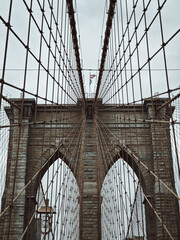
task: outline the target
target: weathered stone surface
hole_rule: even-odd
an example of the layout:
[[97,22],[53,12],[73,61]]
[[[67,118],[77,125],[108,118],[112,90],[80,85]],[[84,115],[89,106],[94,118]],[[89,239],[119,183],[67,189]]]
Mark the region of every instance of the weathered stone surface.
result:
[[[69,117],[70,121],[66,122],[49,123],[23,126],[20,133],[18,127],[11,128],[9,145],[6,182],[2,205],[3,210],[11,201],[13,188],[14,186],[14,197],[20,191],[31,178],[52,155],[51,164],[59,157],[63,159],[75,175],[79,185],[83,182],[80,205],[80,240],[92,240],[101,239],[101,213],[100,194],[97,187],[98,183],[97,159],[98,143],[94,131],[94,123],[92,111],[88,111],[86,122],[86,127],[82,141],[82,161],[84,172],[82,173],[81,169],[71,157],[71,151],[66,151],[70,140],[64,142],[60,151],[53,156],[57,148],[72,130],[81,115],[81,105],[79,100],[77,105],[71,106],[71,112],[64,108],[56,107],[52,114],[52,106],[46,106],[46,120],[59,119],[63,116]],[[165,125],[158,123],[150,123],[139,121],[130,121],[127,119],[152,119],[153,110],[150,101],[145,101],[144,105],[129,106],[123,105],[112,110],[105,105],[102,105],[100,100],[97,106],[101,111],[96,110],[102,120],[120,141],[114,142],[114,137],[108,135],[104,140],[107,144],[110,150],[111,160],[109,156],[103,156],[105,173],[104,171],[104,177],[114,162],[121,157],[129,164],[140,179],[145,194],[155,210],[163,220],[163,222],[172,234],[174,239],[178,240],[179,214],[177,200],[157,181],[150,175],[148,171],[121,149],[120,145],[124,144],[152,171],[175,192],[172,164],[172,158],[169,148],[170,141],[169,128]],[[0,223],[0,239],[5,240],[9,234],[9,239],[19,239],[27,223],[33,214],[35,207],[35,198],[38,185],[35,179],[27,190],[18,199],[10,210],[6,212]],[[151,240],[166,240],[170,238],[164,231],[161,224],[158,220],[149,204],[145,201],[146,217],[147,238]],[[34,104],[34,100],[28,98],[25,102],[25,114],[22,120],[26,123],[35,119]],[[6,109],[12,124],[19,122],[19,115],[17,109]],[[37,105],[36,121],[43,121],[45,105]],[[35,240],[36,223],[32,222],[32,226],[28,238]],[[48,168],[50,164],[41,171],[39,177],[41,177]],[[16,98],[15,102],[20,105],[20,101]],[[16,176],[14,181],[15,167],[16,169]],[[76,145],[72,142],[72,148]],[[89,106],[93,103],[90,100]],[[9,228],[9,218],[11,223]],[[164,101],[159,100],[160,104]],[[19,142],[19,133],[21,137]],[[79,176],[83,174],[82,178]]]
[[84,166],[83,185],[83,189],[82,210],[82,232],[81,239],[87,239],[87,240],[91,239],[96,240],[100,239],[100,234],[98,230],[99,230],[100,219],[98,215],[98,202],[97,181],[97,156],[95,151],[94,138],[95,138],[93,130],[93,123],[92,119],[87,119],[86,132],[86,141],[84,159]]

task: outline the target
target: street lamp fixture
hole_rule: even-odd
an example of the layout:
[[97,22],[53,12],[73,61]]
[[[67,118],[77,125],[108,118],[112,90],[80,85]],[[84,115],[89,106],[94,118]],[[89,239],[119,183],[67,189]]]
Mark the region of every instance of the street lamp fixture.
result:
[[44,236],[50,233],[53,235],[52,230],[52,222],[53,214],[56,214],[55,209],[54,211],[53,207],[49,206],[49,199],[45,199],[45,206],[41,206],[41,208],[36,212],[40,214],[40,220],[41,232]]

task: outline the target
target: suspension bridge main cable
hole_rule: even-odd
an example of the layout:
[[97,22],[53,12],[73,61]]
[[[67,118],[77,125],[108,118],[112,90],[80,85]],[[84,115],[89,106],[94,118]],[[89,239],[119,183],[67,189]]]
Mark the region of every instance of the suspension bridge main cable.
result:
[[106,24],[106,28],[105,32],[104,43],[102,53],[101,59],[99,72],[97,86],[95,95],[94,106],[95,108],[97,100],[98,96],[99,90],[101,83],[102,76],[105,64],[106,57],[108,48],[109,41],[111,29],[112,27],[112,23],[115,12],[115,8],[117,0],[110,0],[110,2],[108,12],[108,18]]
[[82,75],[81,69],[81,65],[79,52],[78,41],[76,27],[76,23],[74,18],[74,14],[73,1],[71,0],[66,0],[67,4],[69,17],[70,21],[72,36],[74,49],[75,53],[76,61],[78,72],[79,78],[81,89],[83,100],[85,105],[85,94]]

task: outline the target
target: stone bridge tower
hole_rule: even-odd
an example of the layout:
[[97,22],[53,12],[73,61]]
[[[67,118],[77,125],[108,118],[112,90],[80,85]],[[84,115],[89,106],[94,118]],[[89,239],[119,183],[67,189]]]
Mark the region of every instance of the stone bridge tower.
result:
[[[87,240],[101,239],[101,197],[97,187],[103,184],[99,181],[97,163],[103,157],[108,166],[103,178],[114,163],[109,164],[108,156],[98,156],[98,137],[95,128],[96,119],[93,115],[100,116],[103,122],[102,128],[108,127],[115,135],[117,128],[121,130],[121,142],[113,144],[113,136],[110,134],[106,136],[113,161],[123,158],[134,170],[137,176],[141,179],[143,191],[148,198],[143,200],[145,205],[146,219],[147,239],[151,240],[155,239],[160,240],[170,239],[167,234],[163,239],[162,230],[162,224],[164,224],[173,235],[173,239],[178,240],[180,236],[178,235],[179,217],[178,203],[169,190],[162,184],[166,185],[175,192],[172,158],[168,151],[170,140],[170,131],[166,124],[161,121],[152,122],[152,115],[154,115],[158,121],[157,107],[161,105],[167,99],[155,99],[152,107],[152,101],[145,101],[143,105],[130,106],[118,106],[113,110],[102,103],[100,98],[95,109],[93,109],[93,100],[87,98],[86,115],[82,137],[79,141],[82,141],[80,154],[83,167],[83,172],[77,170],[75,176],[80,187],[81,185],[80,197],[79,201],[80,207],[80,239]],[[60,156],[74,173],[79,166],[69,158],[69,153],[67,150],[68,141],[64,140],[72,131],[74,124],[78,124],[78,121],[84,111],[81,99],[75,104],[71,106],[71,112],[69,112],[67,106],[62,105],[55,109],[56,116],[66,112],[68,116],[73,116],[69,123],[48,122],[52,117],[52,106],[36,105],[37,109],[36,120],[34,119],[35,103],[34,99],[24,99],[24,105],[23,126],[20,133],[17,127],[12,127],[19,123],[19,110],[12,106],[5,109],[11,123],[8,156],[6,183],[2,203],[2,212],[12,200],[12,191],[15,197],[28,183],[29,185],[11,206],[10,210],[4,215],[0,223],[1,230],[0,239],[7,240],[9,220],[11,224],[9,239],[19,239],[25,227],[29,221],[26,217],[27,206],[30,206],[32,218],[36,202],[36,193],[39,181],[52,163]],[[32,220],[32,226],[30,229],[28,239],[36,239],[35,226],[35,220]],[[137,119],[147,119],[145,123],[137,120],[133,122],[129,120],[134,115],[134,107],[137,115]],[[152,174],[150,178],[149,171],[143,164],[149,167],[162,181],[160,182]],[[163,207],[163,223],[158,221],[157,214],[161,215],[160,207]],[[121,120],[117,124],[111,116],[112,112]],[[21,99],[11,99],[16,105],[21,106]],[[16,171],[16,182],[14,182],[11,173]],[[17,148],[19,148],[18,162],[14,162],[17,152]],[[47,141],[51,141],[51,147],[45,148]],[[168,112],[170,107],[164,107],[161,111]],[[129,139],[125,139],[124,130],[129,134]],[[44,111],[46,111],[46,123],[44,123]],[[35,121],[39,124],[30,125],[29,123]],[[128,119],[124,118],[128,112]],[[53,126],[53,132],[49,128]],[[63,124],[67,124],[65,129]],[[166,171],[168,165],[169,172]],[[157,165],[157,157],[159,161]],[[78,134],[74,132],[71,134]]]

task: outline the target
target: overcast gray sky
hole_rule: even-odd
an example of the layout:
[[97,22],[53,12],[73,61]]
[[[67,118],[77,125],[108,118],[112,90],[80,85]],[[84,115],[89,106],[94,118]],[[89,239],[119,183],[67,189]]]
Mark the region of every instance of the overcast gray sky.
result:
[[[104,0],[99,1],[93,0],[91,1],[77,0],[78,11],[80,26],[81,45],[83,57],[83,68],[97,68],[97,63],[99,55],[100,44],[101,34],[103,22],[105,23],[107,18],[107,13],[104,21],[103,17],[105,4]],[[164,36],[166,42],[180,27],[180,0],[168,0],[164,6],[162,12],[162,17]],[[170,69],[180,69],[180,52],[179,48],[180,40],[180,34],[178,34],[173,40],[166,48],[166,52],[168,67]],[[159,22],[159,17],[151,27],[149,34],[150,51],[152,55],[159,48],[161,44],[161,40]],[[155,71],[157,72],[152,72],[153,82],[153,92],[162,92],[166,90],[166,84],[159,80],[164,78],[164,72],[159,72]],[[170,70],[169,73],[170,88],[176,88],[180,83],[180,71],[174,70]],[[152,1],[147,12],[147,22],[149,23],[157,12],[158,5],[157,4],[158,1]],[[156,58],[151,62],[151,67],[154,69],[161,68],[165,68],[162,59],[162,54],[158,54]],[[136,11],[136,16],[138,20],[142,14],[142,1],[138,1],[138,5]],[[145,51],[146,46],[141,45],[140,54],[142,64],[146,60]],[[142,76],[144,80],[144,93],[148,85],[145,80],[147,78],[147,74],[142,72]],[[89,72],[84,72],[86,85],[89,80]],[[142,25],[142,28],[139,28],[138,33],[139,35],[144,32],[144,25]],[[132,1],[128,1],[129,3],[129,10],[132,11]],[[104,38],[104,29],[103,31],[103,40]],[[164,3],[160,0],[160,4]],[[147,91],[147,98],[149,94]],[[146,4],[149,1],[145,1]],[[94,86],[91,88],[94,89]]]
[[[83,68],[86,69],[98,69],[98,61],[100,50],[101,36],[103,32],[104,35],[104,31],[102,31],[103,21],[103,19],[105,24],[107,17],[107,11],[104,10],[108,8],[107,7],[106,0],[97,1],[97,0],[86,1],[82,0],[76,0],[78,12],[80,32],[80,38],[81,40],[80,45],[82,50],[83,64]],[[89,80],[89,76],[90,72],[88,71],[83,71],[84,79],[85,81],[86,91],[88,90]],[[91,93],[92,91],[93,93],[95,84],[93,83],[92,82],[92,86]],[[95,72],[91,71],[91,74],[96,74],[96,77],[98,74],[98,72],[94,71]],[[97,77],[93,79],[92,81],[96,83]]]
[[[82,50],[83,68],[93,68],[97,69],[98,65],[99,52],[102,46],[100,45],[101,39],[101,33],[104,40],[104,28],[102,32],[102,26],[105,25],[107,17],[107,9],[110,1],[104,0],[99,1],[95,0],[76,0],[75,5],[76,14],[78,14],[81,43],[80,46]],[[166,41],[180,26],[180,16],[179,12],[180,8],[180,0],[168,0],[162,10],[162,17],[164,29],[164,37]],[[24,5],[23,1],[13,0],[12,23],[13,30],[24,40],[25,40],[27,36],[28,16],[26,8]],[[20,46],[18,41],[10,35],[10,39],[8,49],[7,68],[24,68],[25,56],[24,47]],[[166,48],[168,68],[173,69],[180,69],[180,53],[179,49],[180,35],[179,33]],[[152,54],[158,49],[161,43],[160,39],[159,18],[149,31],[150,49]],[[22,72],[14,71],[6,71],[6,78],[7,81],[18,86],[22,86],[22,80],[23,76]],[[0,63],[0,69],[2,69],[6,31],[6,26],[0,21],[0,54],[1,58]],[[159,72],[152,72],[152,76],[154,77],[153,90],[155,92],[160,92],[164,90],[163,85],[159,79],[163,78],[163,75]],[[169,71],[169,75],[171,88],[176,88],[180,83],[180,71]],[[36,29],[32,25],[33,37],[31,36],[31,49],[37,56],[38,52],[38,46],[39,36]],[[6,1],[0,0],[0,15],[7,20],[9,4],[9,0]],[[153,18],[157,10],[157,1],[152,1],[147,12],[147,21]],[[27,77],[27,85],[30,91],[35,91],[31,84],[32,80],[37,78],[37,72],[30,72]],[[163,67],[161,54],[159,54],[153,62],[152,60],[152,68],[159,68]],[[36,1],[33,1],[33,13],[40,25],[40,11]],[[138,1],[136,12],[137,21],[142,14],[142,1]],[[85,86],[87,92],[89,82],[89,72],[83,71]],[[29,58],[29,68],[37,68],[37,64],[33,59]],[[144,49],[142,45],[140,52],[142,64],[146,58]],[[45,62],[47,58],[47,51],[43,51],[43,61]],[[130,13],[132,10],[132,1],[128,1]],[[19,96],[18,92],[11,88],[9,91]],[[138,30],[138,34],[144,32],[144,26]],[[94,91],[94,86],[96,82],[95,78],[90,91]],[[105,18],[103,18],[105,7],[105,2],[108,2],[105,13]],[[147,78],[146,74],[142,72],[144,80]],[[41,77],[44,78],[46,74],[41,73]],[[26,1],[29,5],[30,0]],[[96,71],[92,73],[97,75]],[[45,12],[48,16],[48,11]]]

